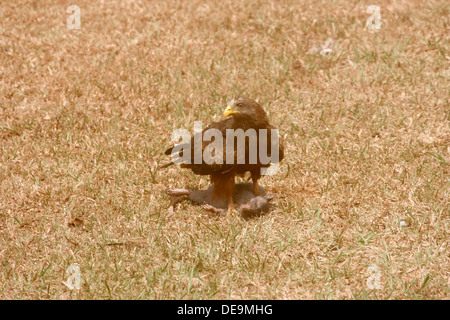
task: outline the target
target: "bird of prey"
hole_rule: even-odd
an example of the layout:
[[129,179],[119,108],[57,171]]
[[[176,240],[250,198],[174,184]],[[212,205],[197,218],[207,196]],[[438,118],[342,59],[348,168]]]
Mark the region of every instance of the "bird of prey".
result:
[[[235,182],[235,176],[250,172],[253,185],[253,194],[260,195],[258,181],[261,177],[264,169],[269,167],[271,163],[279,163],[284,157],[284,149],[277,130],[269,123],[266,112],[257,102],[243,95],[240,95],[231,100],[224,111],[224,119],[213,123],[204,130],[193,135],[189,142],[180,144],[166,150],[165,155],[172,155],[172,161],[160,167],[165,168],[179,162],[182,168],[190,169],[196,175],[210,175],[213,188],[212,197],[213,201],[225,202],[228,208],[227,216],[234,212],[233,193]],[[206,159],[205,153],[214,149],[214,161]],[[216,133],[206,137],[208,131]],[[200,159],[195,155],[200,153]]]

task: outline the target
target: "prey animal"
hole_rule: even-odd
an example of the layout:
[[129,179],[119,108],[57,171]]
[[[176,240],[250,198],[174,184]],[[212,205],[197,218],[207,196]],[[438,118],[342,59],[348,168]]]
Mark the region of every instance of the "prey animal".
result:
[[[253,193],[253,185],[250,183],[237,183],[234,188],[233,197],[233,202],[237,211],[245,219],[262,215],[269,211],[269,201],[276,197],[275,195],[267,195],[265,191],[262,187],[259,187],[260,195],[255,196]],[[206,190],[173,189],[166,190],[167,192],[172,198],[169,208],[169,214],[174,214],[174,206],[181,201],[188,199],[197,204],[202,204],[204,209],[216,214],[224,216],[227,214],[227,202],[219,199],[213,199],[213,186],[211,186]]]

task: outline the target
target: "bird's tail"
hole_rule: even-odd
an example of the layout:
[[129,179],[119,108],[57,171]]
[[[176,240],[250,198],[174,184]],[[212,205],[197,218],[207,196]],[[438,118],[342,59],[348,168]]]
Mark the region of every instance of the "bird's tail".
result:
[[174,162],[169,162],[171,163],[168,163],[158,168],[163,169],[175,164]]
[[[172,161],[159,167],[159,169],[163,169],[168,167],[174,164],[174,162]],[[170,155],[172,151],[173,147],[172,147],[168,149],[163,153],[166,155]]]
[[[169,163],[162,165],[164,166],[162,166],[158,168],[163,169],[175,164],[175,163],[179,163],[176,161],[180,159],[177,159],[177,160],[169,162]],[[173,148],[173,147],[169,148],[163,153],[166,155],[171,155]],[[178,157],[182,157],[183,153],[183,151],[181,150],[178,155],[180,156]],[[187,143],[180,146],[186,147],[190,145]]]

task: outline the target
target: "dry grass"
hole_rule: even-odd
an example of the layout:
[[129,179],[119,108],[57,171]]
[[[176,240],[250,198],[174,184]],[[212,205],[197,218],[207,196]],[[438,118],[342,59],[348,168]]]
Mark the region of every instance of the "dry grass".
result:
[[[449,296],[449,94],[449,1],[380,1],[382,28],[376,34],[365,28],[367,3],[358,1],[115,1],[45,1],[1,1],[0,11],[0,298],[7,299],[306,299],[443,299]],[[209,181],[177,168],[159,172],[156,167],[168,159],[160,154],[170,143],[172,129],[184,127],[191,131],[196,120],[206,123],[219,118],[227,100],[241,91],[261,102],[285,138],[287,156],[278,175],[261,179],[261,184],[278,196],[269,215],[248,221],[215,217],[185,202],[172,217],[165,216],[169,199],[164,190],[175,187],[205,188]],[[81,7],[81,30],[66,29],[67,7],[73,3]],[[61,282],[68,280],[67,267],[77,263],[81,271],[81,290],[70,290]],[[380,289],[370,289],[367,284],[371,264],[380,269]],[[336,42],[331,55],[324,56],[310,50],[330,38]],[[68,221],[82,214],[84,221],[81,227],[68,228]]]

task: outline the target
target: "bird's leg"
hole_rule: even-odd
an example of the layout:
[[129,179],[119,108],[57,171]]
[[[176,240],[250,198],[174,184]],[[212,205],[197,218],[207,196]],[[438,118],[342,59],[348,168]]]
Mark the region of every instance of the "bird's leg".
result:
[[257,183],[254,183],[253,186],[253,192],[255,196],[261,196],[261,194]]
[[227,211],[226,216],[229,217],[238,213],[235,207],[235,205],[233,201],[233,196],[231,195],[228,200],[228,207]]
[[258,185],[258,181],[261,176],[260,175],[260,174],[251,173],[251,176],[253,184],[253,194],[256,196],[260,196],[261,194]]

